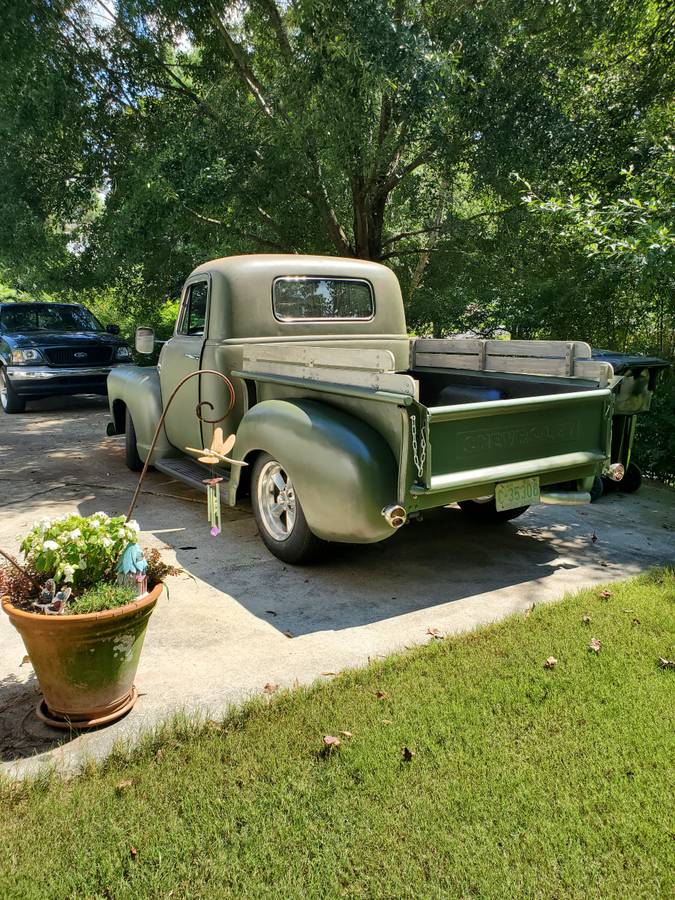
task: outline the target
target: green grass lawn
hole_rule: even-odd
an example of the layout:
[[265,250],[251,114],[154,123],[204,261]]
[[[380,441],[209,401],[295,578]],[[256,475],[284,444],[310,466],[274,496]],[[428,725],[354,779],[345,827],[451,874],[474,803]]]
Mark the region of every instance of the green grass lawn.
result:
[[[660,572],[612,587],[608,599],[593,589],[464,637],[440,640],[312,689],[282,694],[250,705],[224,723],[172,725],[127,756],[121,753],[70,782],[46,778],[29,785],[1,788],[0,896],[4,898],[93,897],[370,897],[374,898],[467,897],[672,897],[675,891],[674,784],[675,671],[658,667],[658,657],[675,657],[675,573]],[[324,734],[342,738],[338,750],[322,752]],[[602,642],[598,654],[588,649],[592,637]],[[558,658],[554,668],[543,667],[548,656]]]

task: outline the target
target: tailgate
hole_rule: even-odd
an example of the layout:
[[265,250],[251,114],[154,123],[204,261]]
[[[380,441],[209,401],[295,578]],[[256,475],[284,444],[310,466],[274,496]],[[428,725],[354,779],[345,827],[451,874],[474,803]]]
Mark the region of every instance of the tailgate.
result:
[[427,450],[422,481],[412,492],[459,490],[472,486],[528,476],[542,475],[606,460],[611,436],[611,393],[607,388],[584,391],[536,397],[460,404],[426,409],[427,433]]

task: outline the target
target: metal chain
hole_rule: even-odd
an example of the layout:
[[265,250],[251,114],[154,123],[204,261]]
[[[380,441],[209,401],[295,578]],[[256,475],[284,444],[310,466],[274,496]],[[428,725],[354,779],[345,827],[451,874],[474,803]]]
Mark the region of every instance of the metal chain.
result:
[[427,447],[426,434],[426,430],[423,423],[420,429],[420,441],[421,449],[418,449],[418,445],[416,421],[416,416],[412,414],[410,418],[411,426],[411,433],[414,463],[418,473],[418,478],[423,479]]

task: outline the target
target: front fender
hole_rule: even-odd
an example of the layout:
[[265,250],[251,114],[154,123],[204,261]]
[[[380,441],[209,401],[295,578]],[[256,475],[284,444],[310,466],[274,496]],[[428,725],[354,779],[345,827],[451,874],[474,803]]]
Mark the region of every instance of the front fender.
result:
[[[382,516],[382,507],[397,501],[397,468],[393,454],[382,436],[366,423],[343,411],[320,402],[304,400],[267,400],[256,405],[246,414],[237,431],[236,456],[242,460],[256,451],[267,451],[283,465],[293,482],[310,529],[319,537],[329,541],[367,543],[383,540],[395,533]],[[240,468],[233,467],[229,500],[234,505]]]
[[[162,413],[162,402],[159,375],[156,367],[121,366],[111,370],[107,380],[107,386],[111,415],[119,434],[124,428],[119,426],[124,414],[124,407],[128,408],[136,430],[137,448],[141,459],[146,460],[156,428]],[[162,429],[151,460],[176,455],[176,451],[168,441]]]

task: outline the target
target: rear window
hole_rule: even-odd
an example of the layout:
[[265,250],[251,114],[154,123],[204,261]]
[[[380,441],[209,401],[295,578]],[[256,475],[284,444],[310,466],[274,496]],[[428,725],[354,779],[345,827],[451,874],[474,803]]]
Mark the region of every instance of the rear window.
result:
[[282,321],[309,320],[370,320],[374,314],[374,302],[371,284],[362,280],[295,276],[275,279],[273,286],[273,308],[275,317]]

